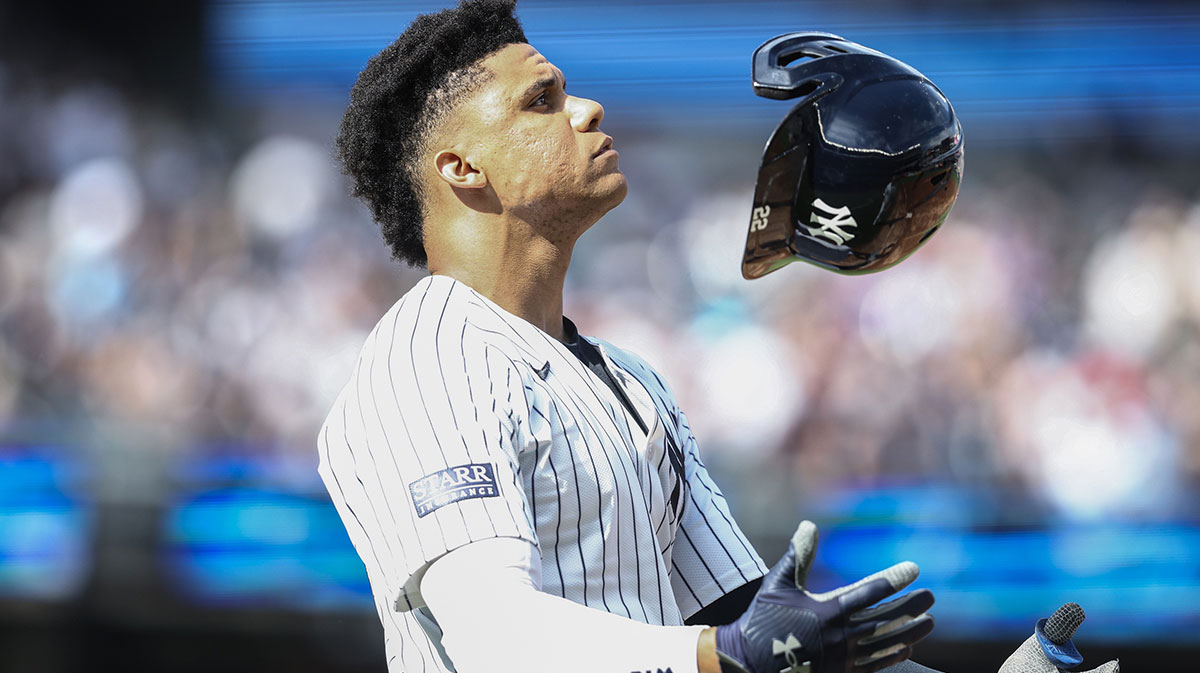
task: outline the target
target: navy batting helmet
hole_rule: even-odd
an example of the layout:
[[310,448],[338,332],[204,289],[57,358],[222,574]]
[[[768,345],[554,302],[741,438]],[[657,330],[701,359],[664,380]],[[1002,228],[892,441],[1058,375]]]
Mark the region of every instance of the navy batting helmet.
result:
[[949,101],[929,79],[899,60],[829,33],[803,32],[778,36],[758,47],[753,56],[753,84],[756,95],[776,99],[799,99],[767,143],[758,177],[742,270],[744,278],[755,279],[798,259],[841,273],[869,273],[892,267],[912,253],[941,226],[956,198],[962,173],[963,141],[961,126]]

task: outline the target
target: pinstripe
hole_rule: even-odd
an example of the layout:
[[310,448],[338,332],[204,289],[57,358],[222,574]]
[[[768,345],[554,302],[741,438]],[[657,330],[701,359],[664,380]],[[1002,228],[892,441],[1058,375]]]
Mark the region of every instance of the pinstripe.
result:
[[[606,537],[602,534],[600,536],[602,565],[601,570],[601,599],[606,611],[611,612],[607,599],[607,564],[608,554]],[[605,531],[604,518],[604,500],[599,479],[595,479],[597,498],[597,518],[601,532]],[[585,449],[594,474],[598,472],[591,448],[585,444]],[[614,527],[619,527],[619,523],[614,523]],[[579,487],[578,481],[575,486]]]
[[488,330],[478,323],[471,320],[471,325],[477,329],[488,331],[492,334],[506,338],[515,350],[519,351],[515,357],[531,362],[537,360],[540,356],[538,351],[525,341],[508,320],[497,312],[490,301],[477,301],[472,299],[467,303],[478,311],[485,312],[485,316],[496,318],[508,331],[522,339],[524,345],[518,343],[505,333],[492,330]]
[[[385,596],[384,612],[388,613],[389,617],[388,621],[392,624],[392,631],[399,636],[399,628],[396,619],[395,612],[387,609],[387,601]],[[401,637],[397,637],[400,649],[399,655],[400,655],[401,664],[404,665],[405,639]],[[424,656],[418,648],[416,653],[421,656],[422,671],[426,670]],[[410,638],[407,642],[415,644],[414,640]]]
[[[421,652],[419,645],[419,640],[412,638],[411,629],[408,628],[408,617],[406,613],[399,618],[405,621],[406,630],[409,635],[408,642],[417,646],[414,648],[420,659],[422,671],[426,671],[426,660],[423,652]],[[386,596],[384,610],[388,615],[388,621],[392,626],[392,632],[399,635],[399,626],[396,612],[386,609]],[[402,665],[406,657],[403,656],[405,639],[401,637],[396,638],[400,644],[401,652],[401,659]],[[385,633],[386,631],[386,622],[385,625]]]
[[[507,375],[506,387],[508,391],[508,395],[506,400],[506,404],[510,409],[507,415],[513,427],[510,437],[510,442],[513,446],[517,446],[517,435],[520,428],[512,419],[513,414],[511,410],[512,399],[512,384],[511,379],[512,373],[512,369],[508,369]],[[530,511],[528,499],[521,499],[522,509],[522,513],[528,525],[530,530],[536,531],[536,525],[535,518]],[[517,494],[523,489],[518,476],[520,469],[519,460],[514,462],[512,471],[513,475],[513,483]]]
[[[494,394],[494,386],[495,380],[492,375],[491,361],[487,354],[487,346],[483,351],[483,357],[486,369],[489,388],[488,396],[492,399],[491,411],[496,420],[498,445],[502,445],[505,434],[503,424],[497,411],[497,401]],[[511,501],[505,500],[506,507],[512,519],[514,534],[520,531],[512,505]],[[506,374],[505,386],[508,391],[506,403],[511,406],[511,369]],[[529,516],[526,500],[521,498],[522,516],[530,523],[530,529],[535,528]],[[514,464],[512,469],[514,485],[519,493],[522,489],[517,478],[518,466]],[[479,420],[478,409],[471,394],[471,404],[475,411],[475,419],[482,433],[484,432],[482,424]],[[515,426],[510,437],[510,445],[514,443],[512,439],[516,432]],[[483,437],[484,446],[487,446],[486,433]],[[465,349],[463,355],[463,361],[466,362]],[[464,322],[464,336],[465,332],[466,322]],[[470,385],[467,390],[471,390]]]
[[[344,401],[342,405],[342,423],[343,435],[353,466],[352,474],[359,485],[372,515],[371,522],[377,526],[380,520],[373,501],[360,475],[360,470],[357,457],[352,448],[348,436],[349,429],[346,420],[347,403]],[[376,562],[380,561],[378,554],[380,550],[372,539],[370,532],[364,525],[364,534],[372,548]],[[382,536],[390,561],[394,561],[394,554],[385,536]],[[392,563],[387,566],[380,566],[384,568],[389,567]]]
[[[382,567],[376,554],[368,532],[365,526],[352,505],[337,475],[337,471],[333,464],[328,437],[328,428],[327,425],[323,432],[326,451],[326,463],[329,467],[328,473],[332,476],[340,497],[335,502],[344,506],[363,533],[363,540],[370,551],[376,562],[376,567]],[[353,460],[353,453],[348,451],[352,460]]]
[[[547,350],[552,352],[567,370],[573,373],[584,389],[590,390],[605,411],[606,415],[615,423],[619,416],[625,426],[625,436],[617,445],[623,445],[627,439],[629,444],[621,447],[627,450],[634,442],[629,422],[624,413],[616,413],[615,407],[604,399],[593,383],[576,368],[575,356],[562,354],[553,343],[551,337],[543,332],[539,331],[539,335],[549,347]],[[530,352],[537,349],[517,332],[513,332]],[[486,310],[491,311],[493,315],[500,319],[504,319],[494,308],[485,305]],[[499,335],[499,331],[492,333],[505,337],[512,344],[517,345],[508,335]],[[577,406],[587,410],[587,404],[578,404]]]
[[[581,527],[582,524],[581,517],[576,516],[577,538],[577,547],[579,552],[583,581],[583,596],[581,601],[584,605],[588,605],[587,598],[587,574],[588,574],[585,556],[582,549],[582,541],[583,537]],[[580,516],[582,513],[582,504],[579,489],[579,480],[576,465],[576,461],[572,460],[571,462],[573,473],[575,476],[575,488],[577,499],[577,505]],[[606,592],[606,583],[603,571],[601,574],[602,584],[602,601],[605,607],[608,611],[608,606]],[[562,580],[563,576],[561,564],[561,557],[558,556],[556,547],[556,563],[564,591],[566,588],[565,580]],[[563,430],[562,435],[567,443],[568,455],[575,455],[575,453],[571,448],[570,435]],[[552,408],[552,413],[559,416],[559,428],[565,428],[565,424],[563,423],[560,409],[556,406]],[[568,410],[568,413],[578,428],[582,427],[579,423],[579,419],[575,416],[573,410]],[[606,543],[601,535],[602,550]],[[556,542],[560,533],[556,527]],[[516,335],[524,341],[524,338],[520,334]],[[590,450],[585,445],[585,447],[591,457]],[[593,473],[595,470],[595,464],[593,459]],[[597,491],[599,495],[599,485],[597,482]],[[555,472],[555,479],[557,483],[557,472]],[[561,523],[561,516],[556,520]],[[579,405],[575,405],[575,409],[579,409]],[[590,428],[592,427],[590,421],[588,424]],[[600,504],[601,508],[602,506],[602,498]],[[561,504],[559,510],[561,514]],[[602,508],[600,514],[602,518]],[[603,562],[601,567],[604,568]],[[539,410],[539,415],[542,415]],[[526,344],[533,347],[526,342]]]
[[[596,425],[604,425],[591,415],[591,411],[573,394],[573,387],[566,386],[563,391],[565,396],[572,399],[576,402],[567,412],[579,428],[580,417],[575,416],[576,411],[582,412],[583,419],[593,436],[599,437],[600,433],[597,429]],[[615,488],[616,484],[616,474],[611,464],[610,452],[604,451],[604,455],[614,479],[613,500],[614,521],[613,528],[619,533],[620,528],[619,489]],[[601,558],[603,559],[601,576],[602,582],[602,597],[607,595],[607,586],[606,577],[608,572],[607,561],[607,542],[601,534]],[[600,481],[596,480],[598,499],[598,519],[602,530],[604,529],[603,508],[603,498],[601,494]],[[584,445],[594,474],[598,474],[591,446]],[[605,597],[604,602],[606,610],[610,611]],[[621,602],[625,602],[624,595],[621,593]],[[618,567],[619,565],[619,541],[618,537]],[[640,583],[640,571],[637,579]],[[628,473],[626,479],[628,486]],[[645,619],[649,617],[644,614]],[[636,518],[634,524],[636,526]]]
[[[643,493],[642,499],[644,504],[647,518],[647,526],[653,525],[649,518],[650,503],[647,500],[643,489],[639,487],[635,489],[634,483],[630,478],[629,472],[625,468],[625,459],[627,458],[634,463],[635,470],[637,463],[628,452],[618,452],[617,459],[621,464],[624,474],[627,488],[630,490],[636,490]],[[640,554],[635,553],[635,558],[637,562],[636,571],[636,576],[638,584],[638,602],[641,603],[641,584],[642,580],[640,566]],[[636,510],[631,502],[631,512],[635,535],[636,538],[637,519],[641,517],[636,516]],[[574,388],[567,387],[565,393],[577,402],[582,402],[573,392]],[[592,423],[593,419],[599,424],[599,420],[594,418],[587,420],[589,429],[596,433],[595,427]],[[586,414],[591,414],[586,405],[576,403],[575,408],[584,410]],[[662,603],[662,598],[660,593],[660,618],[665,612]],[[645,607],[642,603],[644,621],[648,621],[649,618],[645,611]],[[605,433],[611,441],[612,435],[606,431]],[[606,451],[605,455],[608,459],[610,452]],[[655,564],[656,574],[658,578],[657,568],[657,564]],[[613,473],[615,482],[616,475],[614,469]],[[612,469],[611,462],[609,462],[610,471]],[[659,578],[658,583],[662,582]],[[619,499],[617,503],[619,506]],[[620,432],[618,427],[617,431]],[[610,422],[613,420],[610,418]]]
[[[560,515],[555,521],[554,552],[554,556],[559,576],[560,587],[565,588],[566,584],[563,573],[561,562],[561,555],[559,552],[559,541],[561,538],[561,523],[562,519]],[[558,473],[553,464],[553,452],[551,451],[547,456],[547,462],[554,477],[555,491],[557,502],[557,512],[561,513],[562,509],[561,500],[561,489],[558,485],[559,481]],[[553,430],[553,423],[547,418],[543,417]],[[541,411],[535,408],[536,413],[541,415]],[[586,593],[585,595],[585,605],[586,603]]]
[[[606,581],[605,577],[607,569],[607,544],[603,535],[600,536],[602,553],[601,576],[602,584],[601,595],[606,611],[611,611],[608,606]],[[587,579],[588,573],[585,559],[582,549],[582,516],[576,519],[577,527],[577,541],[580,553],[582,573],[584,580],[584,604],[587,605]],[[596,480],[597,504],[598,508],[597,517],[603,531],[603,498],[600,486],[599,480]],[[576,482],[575,487],[580,515],[582,515],[582,505],[579,489],[580,487],[576,465],[576,461],[572,461],[572,467]],[[579,417],[574,414],[582,409],[575,404],[567,413],[577,428],[583,429]],[[597,472],[591,449],[585,440],[583,450],[587,452],[590,463],[593,469],[593,474]],[[572,455],[578,455],[575,451],[571,449],[570,436],[565,433],[568,451]],[[564,425],[562,421],[561,409],[555,405],[553,412],[559,416],[560,426]],[[595,436],[596,432],[590,421],[586,421],[589,428]]]
[[[628,617],[633,617],[626,601],[625,594],[622,583],[623,573],[621,566],[621,543],[620,532],[621,510],[620,489],[615,487],[618,478],[612,463],[610,452],[604,450],[603,455],[613,478],[614,487],[613,492],[613,528],[616,532],[617,562],[617,580],[618,586],[617,593]],[[607,549],[602,537],[602,554],[605,561],[605,571],[602,575],[602,580],[607,574]],[[589,458],[595,471],[595,462],[589,447]],[[603,500],[600,496],[599,482],[597,482],[598,499],[602,507]],[[587,420],[589,428],[595,433],[595,428],[591,420]],[[625,472],[627,488],[632,489],[628,479],[628,471]],[[636,535],[636,515],[634,515],[633,521]],[[639,567],[637,578],[639,585],[641,580]],[[648,620],[643,606],[643,620]],[[636,553],[636,538],[635,541],[635,559],[640,555]],[[608,608],[607,601],[605,601],[606,610]],[[603,528],[603,519],[600,520]],[[606,587],[603,592],[607,594]],[[631,512],[635,511],[631,507]]]
[[[381,499],[392,521],[393,528],[399,528],[399,524],[392,507],[392,499],[387,497],[388,490],[383,483],[383,478],[378,468],[379,462],[371,448],[370,434],[367,429],[365,417],[362,412],[362,404],[357,405],[359,420],[363,430],[363,445],[366,449],[372,464],[376,469],[371,470],[375,476],[379,486]],[[363,380],[361,374],[363,358],[359,358],[357,369],[359,373],[359,387],[355,392],[361,399],[361,384]],[[387,536],[382,536],[391,556],[395,559],[396,555]],[[400,548],[405,568],[409,567],[408,558],[403,546]],[[347,405],[343,404],[343,414]],[[374,504],[371,509],[374,513]]]
[[[665,425],[664,430],[671,438],[672,443],[668,448],[672,448],[680,454],[680,459],[687,463],[682,450],[683,441],[679,434],[677,419],[671,411],[673,407],[665,397],[667,392],[665,388],[660,387],[658,392],[652,391],[642,382],[635,378],[655,403],[656,408],[661,410],[659,415],[666,414],[672,422]],[[673,513],[677,519],[681,520],[685,514],[687,500],[681,497],[679,503],[679,510]],[[690,485],[685,473],[682,477],[682,490],[691,493]],[[663,458],[667,459],[670,451],[663,451]]]
[[[633,443],[632,430],[624,413],[618,414],[614,412],[614,408],[605,402],[593,382],[593,376],[589,373],[581,371],[573,357],[569,360],[556,350],[555,352],[566,366],[567,370],[573,373],[583,388],[590,390],[597,401],[605,411],[610,423],[616,427],[619,435],[620,429],[616,424],[615,417],[619,416],[624,424],[626,435],[618,438],[614,445],[619,446],[627,439],[631,447]],[[653,525],[650,515],[652,508],[646,488],[642,487],[635,489],[626,471],[626,481],[631,490],[636,490],[641,493],[648,527]],[[659,603],[659,615],[664,624],[666,612],[662,590],[662,581],[659,565],[656,561],[654,565]],[[574,408],[583,410],[590,415],[591,411],[574,392],[575,387],[565,386],[564,394],[575,401]],[[643,462],[636,459],[633,451],[627,450],[620,453],[631,460],[635,469]],[[634,554],[639,559],[637,570],[639,604],[641,601],[641,585],[640,554]],[[643,616],[648,621],[649,617],[645,613],[645,606],[643,602]],[[542,333],[543,337],[549,345],[550,338]],[[595,432],[595,428],[589,420],[588,426]],[[635,535],[637,518],[635,514]],[[595,421],[599,424],[599,420],[592,416]],[[612,436],[606,432],[610,441]]]
[[[363,490],[364,495],[367,495],[366,485],[358,475],[358,465],[357,458],[350,448],[349,435],[345,434],[347,452],[350,453],[353,461],[355,476]],[[394,558],[395,554],[387,535],[381,535],[388,550],[389,555]],[[343,401],[343,431],[348,433],[348,424],[345,417],[347,403]],[[367,498],[372,512],[375,516],[376,523],[381,521],[378,516],[373,503],[368,494]],[[395,518],[391,511],[390,499],[385,496],[381,499],[383,499],[393,520],[393,525],[396,524]],[[366,435],[366,427],[364,421],[363,425],[364,435],[364,443],[368,449],[368,453],[371,454],[368,441]],[[363,530],[368,540],[368,543],[374,548],[374,543],[370,542],[371,536],[364,526]],[[424,656],[418,649],[417,653],[421,656],[422,670],[425,671],[425,661]],[[395,626],[396,618],[394,613],[389,613],[390,620]],[[386,587],[388,583],[386,574],[380,577]],[[377,480],[380,484],[382,490],[382,482],[378,476],[378,472],[376,471]],[[401,651],[403,654],[403,641],[401,641]],[[358,365],[361,369],[361,358]],[[374,464],[374,458],[372,453],[372,463]],[[378,561],[378,555],[374,556]]]
[[[375,412],[375,416],[379,422],[380,436],[383,438],[396,475],[397,489],[403,489],[404,485],[399,466],[396,461],[396,454],[383,421],[383,418],[379,412],[378,400],[375,393],[374,375],[377,370],[372,359],[372,366],[368,371],[368,389],[371,393],[370,399]],[[411,508],[406,508],[409,516],[411,527],[415,534],[417,527],[415,514]],[[423,544],[419,535],[414,534],[412,538],[416,541],[420,554],[424,559],[426,555]],[[399,491],[401,499],[403,499],[403,490]],[[407,562],[407,552],[405,552],[406,558],[406,567],[410,567]]]
[[[714,500],[715,507],[730,529],[737,529],[728,511],[728,507],[724,502],[724,498],[717,498],[716,488],[705,468],[705,473],[699,476],[698,481],[709,493]],[[699,467],[706,468],[695,449],[696,445],[690,427],[687,423],[686,416],[681,414],[680,420],[689,438],[687,453],[693,458]],[[736,536],[748,556],[755,556],[745,540],[740,536]]]
[[[392,339],[389,340],[389,354],[387,359],[388,377],[399,420],[404,428],[409,447],[413,448],[412,453],[418,464],[419,471],[423,474],[428,473],[421,458],[421,452],[418,445],[414,442],[408,422],[404,418],[403,408],[396,390],[396,378],[392,372],[393,351],[395,339],[396,325],[402,310],[396,310],[393,324]],[[445,536],[445,532],[440,527],[438,528],[442,542],[442,548],[446,547],[448,543]],[[412,349],[412,341],[410,336],[410,353]],[[415,337],[415,328],[413,334]],[[420,537],[419,533],[416,537]]]
[[[696,603],[701,603],[700,599],[686,579],[686,573],[678,572],[673,575],[680,579]],[[678,566],[673,563],[673,567],[675,570],[679,570]]]
[[[529,470],[530,487],[526,497],[530,505],[532,520],[532,524],[535,532],[538,528],[536,486],[536,479],[537,473],[536,469]],[[539,463],[539,455],[541,447],[541,441],[535,434],[531,432],[534,442],[534,450],[533,465],[536,467]],[[528,400],[527,389],[523,384],[522,389],[522,395],[525,400],[526,405],[527,417],[532,417],[533,410]],[[557,555],[556,553],[554,559],[557,565]],[[539,544],[541,537],[539,533]]]
[[[695,500],[694,494],[689,491],[689,495],[693,503],[697,505],[697,512],[714,539],[717,540],[720,546],[730,561],[731,565],[736,568],[744,581],[748,581],[748,579],[741,570],[737,562],[729,548],[721,542],[721,538],[716,532],[708,518],[699,507]],[[689,543],[691,543],[690,537],[687,534],[687,529],[681,527],[680,530],[684,532],[687,538]],[[707,571],[708,566],[697,550],[697,555],[705,565]]]
[[[328,425],[323,430],[323,434],[326,451],[326,463],[329,467],[328,472],[333,479],[341,498],[335,502],[343,504],[354,520],[358,525],[362,532],[364,544],[371,550],[371,555],[376,560],[376,569],[381,569],[386,567],[381,564],[375,551],[375,547],[371,540],[370,534],[358,515],[350,504],[350,500],[346,497],[346,493],[337,475],[337,471],[333,464],[328,437]],[[352,462],[352,472],[357,473],[357,462],[351,449],[348,440],[345,445]],[[345,402],[343,402],[343,429],[345,428],[344,421]],[[404,649],[402,639],[400,645],[400,653],[403,654]],[[387,601],[385,596],[385,606]],[[401,660],[403,663],[403,658],[401,655]],[[359,550],[360,555],[363,553]],[[361,480],[359,482],[361,486]]]
[[[465,338],[466,324],[464,321],[459,339],[461,359],[468,397],[468,402],[474,414],[474,419],[480,431],[483,445],[487,445],[486,431],[479,422],[478,409],[474,402],[474,397],[467,366],[465,350]],[[459,426],[454,409],[453,400],[450,394],[448,386],[446,386],[447,398],[451,417],[454,422],[456,432],[462,440],[467,462],[471,463],[476,462],[471,457],[467,441]],[[441,349],[436,349],[439,370],[442,374],[443,384],[445,384],[445,370],[441,358]],[[483,510],[488,513],[489,524],[491,525],[493,536],[498,536],[499,532],[486,506]],[[498,437],[503,438],[502,427]],[[491,391],[491,381],[489,375],[489,391]],[[513,520],[514,528],[516,524],[514,515]],[[441,325],[441,321],[439,317],[439,332]],[[449,301],[449,293],[447,299],[447,306]],[[494,412],[494,398],[492,408]],[[444,316],[445,306],[442,311]],[[511,509],[508,510],[511,516]]]
[[[422,386],[420,382],[421,378],[417,371],[417,358],[411,351],[412,342],[410,339],[410,353],[413,365],[413,381],[424,410],[426,422],[429,427],[431,438],[436,445],[446,467],[450,468],[451,462],[446,452],[446,448],[442,441],[431,417],[429,404],[426,400]],[[462,439],[461,435],[458,431],[457,421],[453,416],[453,412],[448,393],[445,389],[445,377],[440,364],[440,346],[438,342],[438,336],[441,326],[441,321],[449,302],[449,293],[447,292],[445,301],[434,328],[434,332],[431,344],[439,363],[438,369],[443,385],[443,392],[447,392],[447,402],[451,419],[454,423],[456,434]],[[460,508],[455,508],[462,521],[464,534],[468,541],[472,540],[471,530],[464,514]],[[418,310],[423,307],[425,297],[428,295],[428,285]],[[417,332],[418,324],[413,331],[414,338]],[[465,451],[465,439],[463,443]]]
[[[574,481],[574,490],[576,497],[577,511],[575,519],[576,527],[576,544],[580,558],[580,565],[582,569],[583,590],[582,603],[588,606],[588,572],[586,560],[582,547],[583,536],[582,531],[582,503],[578,473],[578,460],[570,460]],[[557,405],[553,410],[554,415],[558,417],[560,428],[567,444],[569,454],[575,457],[576,453],[571,446],[570,434],[565,431],[565,425]]]
[[[523,500],[523,506],[529,506],[524,511],[532,529],[536,531],[537,525],[535,487],[534,488],[536,472],[530,470],[530,487],[527,498]],[[511,419],[514,413],[511,406],[513,388],[511,384],[511,378],[513,371],[518,371],[518,364],[502,351],[490,345],[485,350],[486,355],[489,347],[506,359],[511,367],[507,369],[507,377],[506,386],[508,390],[507,402],[509,409],[506,415]],[[521,386],[525,415],[521,418],[529,418],[532,414],[533,408],[529,401],[527,393],[528,389],[522,380]],[[534,464],[537,464],[540,447],[540,440],[534,435]],[[522,489],[517,473],[519,465],[514,465],[514,483],[518,485],[518,490]],[[520,431],[519,423],[513,422],[513,437]],[[490,359],[489,362],[489,378],[490,376]]]
[[[613,496],[614,506],[613,528],[615,532],[615,542],[617,550],[616,556],[617,562],[617,594],[628,618],[633,616],[627,604],[622,580],[624,576],[621,560],[622,556],[620,531],[622,527],[620,523],[621,503],[619,489],[614,488]],[[613,483],[616,484],[617,476],[608,452],[603,452],[605,460],[613,477]],[[637,556],[636,543],[635,539],[634,555]],[[604,555],[607,559],[607,550]],[[640,572],[638,579],[640,582]]]
[[[432,644],[427,637],[419,639],[414,637],[412,632],[411,617],[411,613],[405,613],[402,617],[407,635],[408,634],[410,642],[417,642],[424,640],[436,667],[440,659],[433,653]],[[423,672],[427,670],[427,663],[424,653],[418,649],[417,652],[421,658],[421,669]],[[394,627],[398,630],[398,626],[395,625],[395,613],[390,613]]]
[[[700,553],[698,549],[692,540],[691,537],[686,528],[681,527],[679,531],[683,533],[684,539],[693,550],[706,571],[712,579],[715,584],[719,587],[721,586],[719,581],[711,569],[708,563]],[[722,588],[721,592],[723,595],[726,591]]]
[[[642,607],[643,622],[649,623],[649,617],[642,596],[642,586],[641,559],[642,555],[637,548],[638,529],[637,524],[639,518],[636,513],[636,501],[630,497],[630,514],[635,540],[635,584],[637,592],[637,604]],[[622,469],[627,489],[632,491],[641,489],[635,489],[633,480],[626,466],[626,458],[633,460],[623,453],[617,456],[617,460]],[[663,613],[661,602],[661,591],[660,595],[660,619]],[[655,561],[656,571],[657,578],[657,561]],[[651,522],[647,521],[647,526]],[[660,579],[658,584],[662,584]]]
[[664,557],[668,554],[673,547],[675,542],[675,538],[672,538],[668,543],[663,549],[662,553]]
[[[749,580],[741,570],[740,565],[734,558],[732,553],[724,543],[723,538],[716,533],[703,510],[696,501],[694,492],[689,488],[689,496],[709,530],[721,545],[733,565],[738,571],[744,581]],[[708,483],[706,472],[698,475],[696,480],[709,492],[714,507],[724,520],[730,530],[736,529],[728,513],[722,510],[721,505],[722,498],[718,498],[715,488]],[[740,536],[732,536],[737,538],[748,557],[755,556],[750,550],[747,542]],[[690,447],[686,452],[699,462],[698,457]],[[694,448],[694,440],[690,445]]]

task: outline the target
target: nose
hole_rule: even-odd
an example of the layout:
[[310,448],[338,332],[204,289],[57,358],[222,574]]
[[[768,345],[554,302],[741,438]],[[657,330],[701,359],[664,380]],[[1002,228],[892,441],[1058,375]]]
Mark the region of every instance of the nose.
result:
[[604,110],[601,104],[593,100],[571,96],[569,98],[571,106],[572,124],[575,129],[581,132],[595,131],[604,117]]

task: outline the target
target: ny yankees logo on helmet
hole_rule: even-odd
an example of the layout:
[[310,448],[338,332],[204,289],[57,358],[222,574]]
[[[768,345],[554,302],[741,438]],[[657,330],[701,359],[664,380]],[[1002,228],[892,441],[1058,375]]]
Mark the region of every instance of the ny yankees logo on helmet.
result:
[[[850,209],[846,206],[835,208],[827,204],[822,199],[818,198],[812,204],[814,210],[810,217],[810,222],[819,224],[819,227],[806,227],[809,234],[816,237],[823,238],[837,245],[842,245],[854,238],[855,234],[848,232],[843,228],[857,228],[858,224],[851,215]],[[818,211],[825,213],[821,216]]]

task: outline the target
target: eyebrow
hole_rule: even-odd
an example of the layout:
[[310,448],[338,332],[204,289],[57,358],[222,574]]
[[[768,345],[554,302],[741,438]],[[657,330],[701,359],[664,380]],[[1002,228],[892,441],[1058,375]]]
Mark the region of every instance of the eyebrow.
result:
[[[555,75],[541,78],[537,81],[525,89],[525,90],[517,99],[519,103],[522,103],[536,92],[540,90],[550,88],[559,82],[559,74],[557,71]],[[565,91],[566,85],[566,80],[564,75],[562,78],[562,86]]]

